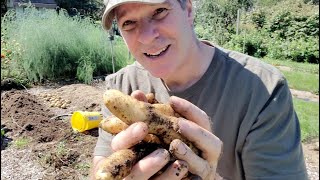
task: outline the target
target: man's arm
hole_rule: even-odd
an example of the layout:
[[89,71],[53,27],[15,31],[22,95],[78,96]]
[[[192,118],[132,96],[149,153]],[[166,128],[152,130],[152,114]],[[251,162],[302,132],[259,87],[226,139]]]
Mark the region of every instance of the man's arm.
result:
[[243,147],[241,156],[246,179],[251,180],[256,180],[260,179],[269,180],[292,179],[306,180],[307,176],[301,144],[300,130],[299,121],[294,109],[291,94],[287,84],[285,80],[281,80],[271,95],[270,98],[261,111],[246,138],[246,142]]

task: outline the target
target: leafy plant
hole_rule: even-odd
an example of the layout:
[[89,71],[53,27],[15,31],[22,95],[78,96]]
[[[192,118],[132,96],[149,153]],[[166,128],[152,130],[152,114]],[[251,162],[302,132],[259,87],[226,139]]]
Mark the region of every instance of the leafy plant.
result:
[[256,12],[252,13],[251,19],[253,23],[256,27],[260,29],[265,25],[266,21],[266,15],[264,11],[260,10],[257,10],[259,11],[254,11]]
[[52,80],[61,78],[66,79],[72,79],[76,77],[80,80],[90,84],[93,76],[98,76],[112,73],[112,56],[115,55],[116,62],[114,64],[116,71],[126,64],[128,51],[123,43],[118,43],[124,48],[119,48],[112,53],[107,33],[103,31],[102,27],[94,24],[90,18],[84,18],[77,16],[69,17],[67,13],[63,10],[57,15],[56,11],[45,10],[40,12],[33,7],[27,7],[23,13],[17,14],[13,11],[8,11],[2,22],[1,32],[8,47],[18,43],[19,48],[13,48],[12,58],[16,61],[16,68],[11,69],[18,69],[26,75],[31,82],[38,82],[47,79]]
[[235,35],[231,36],[231,40],[223,46],[227,48],[237,51],[256,57],[265,57],[268,52],[268,50],[266,46],[266,41],[268,40],[262,31],[254,31],[256,32],[252,32],[249,34],[243,33],[239,35]]
[[56,151],[57,155],[62,156],[66,155],[68,151],[66,148],[65,141],[60,141],[62,142],[59,142],[56,148]]
[[13,142],[14,147],[16,147],[18,149],[22,149],[26,147],[31,141],[31,139],[24,137],[20,137],[14,141]]

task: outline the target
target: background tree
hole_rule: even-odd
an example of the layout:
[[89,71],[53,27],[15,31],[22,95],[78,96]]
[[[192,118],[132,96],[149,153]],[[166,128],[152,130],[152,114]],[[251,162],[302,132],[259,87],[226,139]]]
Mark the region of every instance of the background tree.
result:
[[4,15],[7,11],[7,0],[1,0],[1,17],[4,16]]
[[102,1],[100,0],[55,0],[57,4],[59,7],[67,10],[69,15],[72,16],[79,14],[79,15],[89,17],[95,20],[100,20],[102,16],[104,6]]
[[253,7],[254,1],[252,0],[214,0],[216,1],[208,0],[197,0],[196,3],[196,25],[201,23],[201,30],[205,31],[200,33],[200,37],[206,39],[214,41],[219,44],[223,44],[228,40],[229,34],[235,32],[235,24],[237,17],[237,13],[238,9],[242,9],[247,10]]

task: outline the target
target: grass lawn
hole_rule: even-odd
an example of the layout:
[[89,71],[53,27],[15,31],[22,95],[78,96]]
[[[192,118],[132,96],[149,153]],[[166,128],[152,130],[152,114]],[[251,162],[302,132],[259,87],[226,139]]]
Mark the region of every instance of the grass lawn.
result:
[[280,69],[285,76],[288,81],[289,85],[290,88],[298,90],[307,91],[315,94],[319,94],[319,65],[317,64],[299,63],[290,61],[280,60],[263,59],[263,62],[264,61],[277,67],[281,66],[285,66],[290,68],[290,70],[284,70]]
[[318,74],[312,74],[307,72],[291,71],[283,71],[283,73],[288,81],[289,87],[292,89],[300,90],[304,91],[308,91],[314,94],[319,94],[319,78]]
[[300,122],[302,141],[306,141],[306,140],[319,137],[319,102],[309,102],[300,99],[294,98],[293,100],[294,106]]

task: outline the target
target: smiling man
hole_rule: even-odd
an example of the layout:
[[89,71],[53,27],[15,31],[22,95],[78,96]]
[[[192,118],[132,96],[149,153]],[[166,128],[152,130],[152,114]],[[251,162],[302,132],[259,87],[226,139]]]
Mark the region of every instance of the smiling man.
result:
[[[169,151],[162,149],[158,149],[135,164],[127,179],[143,180],[148,179],[183,179],[188,172],[196,177],[206,180],[220,179],[220,178],[236,180],[249,179],[266,179],[275,180],[280,179],[307,179],[307,175],[301,146],[299,122],[293,107],[291,95],[285,78],[277,69],[254,58],[237,52],[226,50],[211,43],[197,39],[194,29],[194,13],[191,0],[110,0],[105,2],[106,8],[102,20],[103,26],[107,31],[115,19],[125,42],[136,62],[106,77],[107,89],[117,89],[142,101],[146,100],[145,93],[154,93],[158,101],[165,103],[170,103],[173,108],[184,117],[179,120],[178,127],[181,134],[195,144],[202,152],[201,156],[197,156],[183,143],[179,140],[174,140],[170,145],[170,151],[177,159],[159,176],[154,175],[168,163]],[[113,151],[129,148],[141,141],[147,134],[147,126],[143,123],[135,123],[112,139],[109,134],[99,129],[99,137],[95,149],[91,179],[95,178],[95,173],[104,160],[112,152],[108,151],[110,144]],[[112,115],[103,106],[103,116]]]

